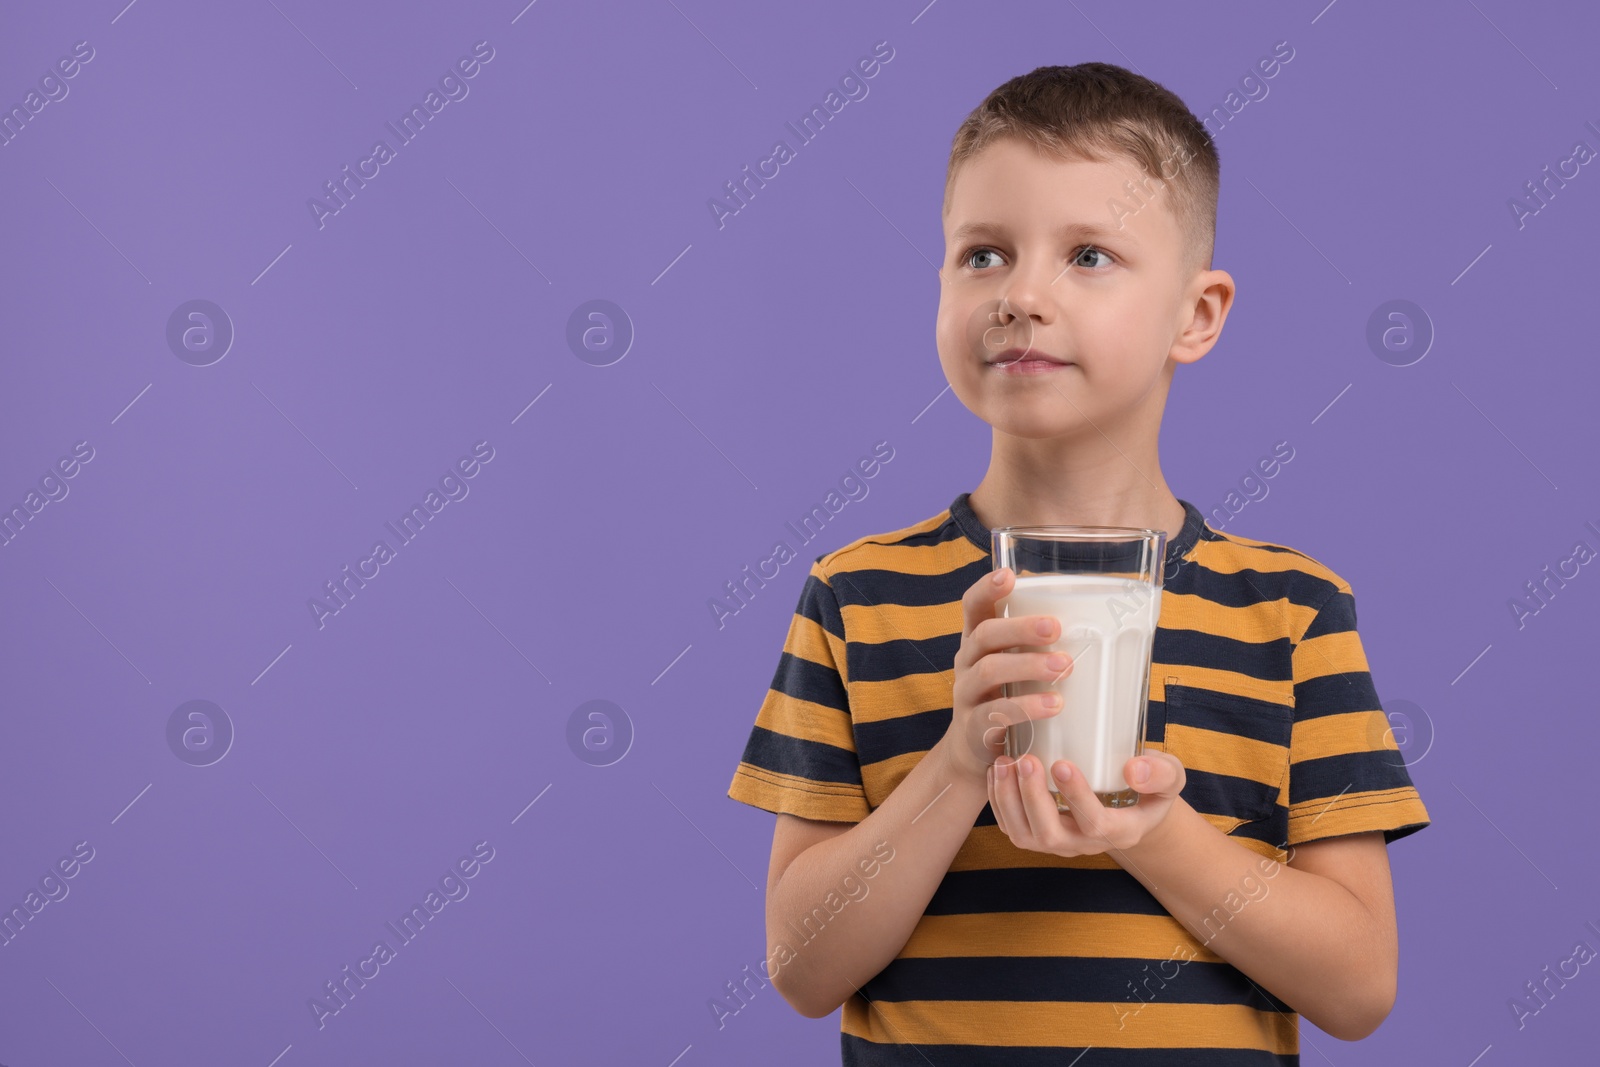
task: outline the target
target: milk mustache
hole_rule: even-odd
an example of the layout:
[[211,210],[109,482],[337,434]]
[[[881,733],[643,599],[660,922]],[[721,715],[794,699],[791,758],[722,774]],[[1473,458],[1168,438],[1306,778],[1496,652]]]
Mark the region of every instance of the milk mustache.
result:
[[[1161,590],[1147,582],[1097,574],[1045,574],[1017,576],[1013,591],[999,601],[1002,617],[1040,615],[1054,617],[1060,621],[1060,638],[1054,643],[1021,651],[1063,651],[1073,658],[1073,666],[1061,680],[1006,683],[1007,697],[1057,690],[1062,702],[1055,715],[1008,727],[1006,753],[1013,757],[1029,752],[1041,759],[1047,772],[1056,759],[1068,759],[1081,771],[1096,794],[1130,790],[1121,770],[1138,746],[1148,691],[1152,642],[1159,615]],[[1052,774],[1045,779],[1053,792],[1060,792]]]

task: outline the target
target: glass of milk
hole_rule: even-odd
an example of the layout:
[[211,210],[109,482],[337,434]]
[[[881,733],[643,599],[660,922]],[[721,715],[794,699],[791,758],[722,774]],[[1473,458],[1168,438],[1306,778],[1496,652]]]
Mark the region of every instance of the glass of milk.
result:
[[1029,752],[1041,759],[1060,811],[1070,810],[1048,768],[1058,759],[1068,760],[1081,772],[1104,806],[1117,807],[1136,805],[1138,794],[1123,777],[1123,764],[1143,751],[1153,641],[1159,615],[1166,539],[1165,531],[1134,528],[1087,526],[1013,526],[992,530],[994,568],[1011,568],[1016,576],[1013,591],[998,602],[999,617],[1043,615],[1060,620],[1059,639],[1052,644],[1009,649],[1018,652],[1065,651],[1073,660],[1072,668],[1059,680],[1006,683],[1007,698],[1055,690],[1062,699],[1057,714],[1007,727],[1005,753],[1013,759]]

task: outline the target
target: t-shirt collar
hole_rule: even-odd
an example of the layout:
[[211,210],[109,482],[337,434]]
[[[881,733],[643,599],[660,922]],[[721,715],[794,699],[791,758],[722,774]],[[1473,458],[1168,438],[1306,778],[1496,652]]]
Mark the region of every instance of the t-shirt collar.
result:
[[[1164,562],[1167,573],[1172,573],[1173,565],[1183,558],[1198,542],[1205,525],[1203,516],[1195,505],[1179,497],[1179,502],[1185,510],[1186,520],[1178,533],[1167,541]],[[970,506],[969,492],[963,492],[955,498],[949,509],[952,517],[967,538],[987,554],[992,554],[991,530],[984,526]]]

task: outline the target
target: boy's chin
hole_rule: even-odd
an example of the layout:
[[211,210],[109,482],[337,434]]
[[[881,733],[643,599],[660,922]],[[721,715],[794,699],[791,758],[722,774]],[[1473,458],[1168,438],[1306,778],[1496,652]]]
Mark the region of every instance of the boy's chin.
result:
[[996,431],[1018,439],[1043,441],[1070,441],[1098,434],[1093,425],[1081,415],[1074,413],[1064,416],[1058,413],[1042,413],[1036,417],[1019,417],[1016,412],[1012,411],[987,417],[981,411],[978,416],[990,424]]

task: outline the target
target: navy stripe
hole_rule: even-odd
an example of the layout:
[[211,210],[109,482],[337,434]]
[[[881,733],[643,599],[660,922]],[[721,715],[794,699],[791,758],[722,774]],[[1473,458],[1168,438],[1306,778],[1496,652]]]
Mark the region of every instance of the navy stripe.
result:
[[802,589],[796,612],[818,623],[835,638],[844,641],[846,636],[842,618],[834,591],[815,574],[808,574]]
[[[998,1046],[955,1044],[877,1044],[844,1032],[841,1036],[842,1067],[937,1067],[1128,1067],[1300,1067],[1301,1059],[1297,1054],[1278,1055],[1267,1051],[1237,1048],[1112,1048],[1092,1046],[1085,1056],[1085,1046]],[[1137,1025],[1130,1017],[1129,1025]]]
[[[1266,681],[1292,681],[1291,646],[1288,637],[1269,642],[1252,642],[1196,631],[1157,627],[1153,645],[1153,661],[1161,665],[1210,667],[1225,663],[1228,669]],[[879,643],[852,641],[847,648],[848,671],[852,681],[893,681],[905,676],[951,669],[962,638],[960,632],[921,639],[894,639]]]
[[944,574],[916,576],[916,581],[909,581],[905,573],[876,568],[836,571],[832,576],[841,603],[873,607],[887,604],[915,607],[936,607],[960,600],[967,589],[991,569],[987,559],[980,559]]
[[820,664],[785,651],[780,653],[779,662],[770,688],[791,697],[812,702],[848,714],[849,704],[845,687],[836,670],[831,666]]
[[1417,822],[1390,829],[1381,830],[1386,844],[1391,843],[1418,831],[1430,824],[1426,822]]
[[861,765],[866,766],[911,752],[928,751],[947,733],[952,717],[952,709],[947,707],[898,717],[890,720],[856,723],[854,727],[857,752]]
[[1247,822],[1228,832],[1228,837],[1247,838],[1267,844],[1277,849],[1286,849],[1288,840],[1288,808],[1275,804],[1271,812],[1261,818]]
[[1328,634],[1345,632],[1356,629],[1355,605],[1352,594],[1337,590],[1324,604],[1301,639],[1307,640]]
[[[1188,767],[1182,797],[1198,811],[1253,823],[1283,811],[1277,803],[1281,780],[1265,783],[1249,778]],[[951,708],[943,708],[882,722],[857,724],[855,735],[861,765],[867,766],[902,755],[931,749],[947,732],[952,714]],[[986,804],[974,826],[995,825],[993,813]],[[1282,758],[1287,765],[1288,752],[1286,747]],[[1281,834],[1274,843],[1282,844]]]
[[1299,571],[1273,572],[1245,568],[1231,574],[1210,570],[1202,565],[1190,564],[1178,572],[1171,584],[1172,591],[1196,596],[1227,607],[1247,607],[1284,598],[1296,606],[1314,608],[1335,588],[1333,584],[1314,575]]
[[894,639],[876,644],[853,642],[847,647],[847,668],[851,682],[895,681],[910,675],[936,673],[953,669],[955,655],[960,647],[962,634],[957,633],[924,639]]
[[1293,677],[1290,658],[1291,644],[1287,636],[1268,642],[1252,642],[1195,630],[1165,628],[1157,625],[1153,646],[1153,658],[1156,662],[1176,666],[1225,667],[1229,670],[1269,681],[1290,681]]
[[1262,700],[1185,685],[1166,685],[1166,720],[1188,726],[1241,736],[1287,748],[1290,744],[1294,719],[1294,708]]
[[1034,911],[1103,912],[1154,915],[1169,915],[1164,906],[1125,869],[1055,867],[1021,867],[947,872],[925,910],[928,915],[1007,913],[1023,908]]
[[[1186,780],[1180,796],[1198,811],[1252,822],[1269,817],[1276,809],[1281,782],[1266,784],[1249,778],[1185,767]],[[1287,750],[1283,760],[1289,760]]]
[[[1279,1004],[1265,998],[1243,974],[1228,963],[1165,957],[1153,958],[1052,956],[1030,956],[896,958],[859,990],[871,1001],[968,1000],[1105,1002],[1131,1014],[1147,1002],[1246,1006],[1266,1011],[1279,1010]],[[1219,908],[1220,914],[1204,927],[1210,937],[1233,922],[1226,908]],[[1249,900],[1241,895],[1242,908],[1249,908]]]
[[[1165,744],[1166,737],[1165,726],[1167,715],[1164,702],[1157,700],[1148,700],[1145,727],[1145,741]],[[1160,664],[1153,664],[1152,672],[1159,672]]]
[[743,761],[774,772],[806,778],[821,782],[831,782],[860,785],[861,781],[857,759],[851,751],[824,743],[792,737],[757,726],[752,731],[743,754]]
[[888,545],[918,547],[933,546],[962,538],[962,534],[958,526],[947,517],[943,523],[923,533],[904,536],[894,541],[873,542]]
[[1294,686],[1296,717],[1302,720],[1355,711],[1370,711],[1380,709],[1381,705],[1368,671],[1364,670],[1329,674],[1309,679]]
[[[1157,627],[1153,644],[1153,659],[1158,665],[1210,667],[1225,663],[1228,669],[1266,681],[1285,682],[1293,680],[1290,640],[1286,637],[1269,642],[1252,642],[1196,631]],[[853,682],[894,681],[908,675],[950,670],[962,639],[960,632],[921,639],[894,639],[878,643],[851,641],[847,647],[848,675]]]
[[1264,551],[1279,554],[1296,556],[1310,563],[1310,558],[1303,553],[1293,548],[1266,543],[1258,544],[1245,544],[1244,541],[1207,527],[1201,539],[1206,541],[1231,543],[1246,551]]
[[1400,788],[1412,784],[1399,751],[1384,750],[1380,752],[1366,751],[1311,759],[1295,763],[1291,769],[1289,794],[1291,806],[1323,798],[1331,799],[1341,794]]

